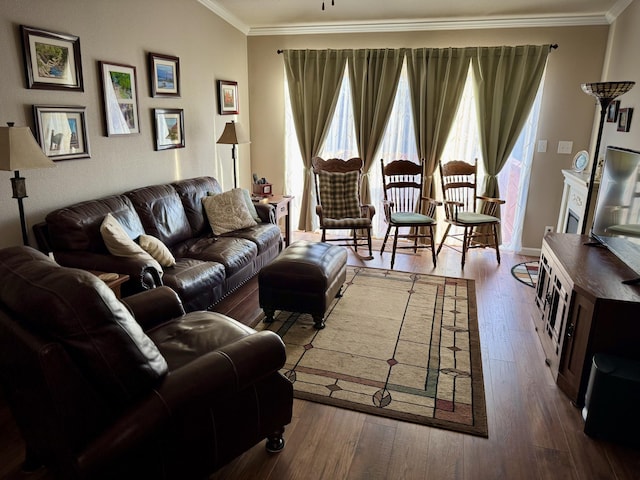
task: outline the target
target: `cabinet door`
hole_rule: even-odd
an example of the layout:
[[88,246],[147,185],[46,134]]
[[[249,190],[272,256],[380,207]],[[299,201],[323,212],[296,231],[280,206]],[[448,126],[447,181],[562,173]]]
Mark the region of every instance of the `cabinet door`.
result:
[[585,364],[591,360],[586,358],[594,308],[594,304],[579,294],[574,293],[568,320],[566,325],[564,342],[557,380],[558,387],[578,406],[582,406],[584,402],[584,394],[586,390],[587,375],[583,375],[583,371],[589,372],[589,366]]

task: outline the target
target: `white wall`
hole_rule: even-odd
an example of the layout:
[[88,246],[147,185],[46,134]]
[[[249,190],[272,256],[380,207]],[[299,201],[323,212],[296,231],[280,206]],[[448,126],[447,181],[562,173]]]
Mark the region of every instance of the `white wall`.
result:
[[[195,0],[182,1],[158,0],[110,0],[106,1],[72,0],[1,0],[0,27],[0,124],[12,121],[18,126],[27,125],[34,129],[32,105],[86,105],[91,158],[57,162],[57,168],[20,171],[26,179],[28,196],[24,203],[29,226],[42,220],[48,211],[76,202],[120,192],[133,188],[203,175],[216,176],[226,189],[233,186],[230,145],[215,145],[226,121],[247,119],[245,130],[249,131],[249,114],[246,36],[222,20]],[[20,29],[20,24],[80,36],[84,92],[26,89],[26,85]],[[105,137],[101,87],[97,64],[101,60],[136,66],[141,134],[123,137]],[[181,98],[154,98],[150,97],[147,58],[148,51],[180,57]],[[158,152],[154,151],[152,108],[184,108],[186,148]],[[0,248],[21,243],[17,203],[12,197],[10,181],[13,172],[0,172]],[[217,115],[217,79],[239,81],[240,116]],[[242,145],[239,151],[242,177],[248,187],[250,147]]]

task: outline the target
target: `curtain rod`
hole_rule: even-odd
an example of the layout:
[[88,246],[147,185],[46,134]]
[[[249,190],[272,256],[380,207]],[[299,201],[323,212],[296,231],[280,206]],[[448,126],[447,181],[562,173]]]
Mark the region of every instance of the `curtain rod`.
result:
[[[557,43],[555,44],[551,44],[550,46],[550,50],[553,50],[558,49],[559,45]],[[281,54],[285,51],[281,49],[278,49],[277,52],[277,54]]]

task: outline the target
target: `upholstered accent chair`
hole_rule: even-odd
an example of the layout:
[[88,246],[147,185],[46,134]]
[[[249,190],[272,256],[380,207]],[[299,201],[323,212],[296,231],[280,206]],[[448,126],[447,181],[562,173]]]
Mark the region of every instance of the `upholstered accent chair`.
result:
[[[311,160],[315,180],[316,196],[317,201],[316,212],[319,218],[323,242],[330,241],[353,247],[357,254],[358,246],[367,246],[370,259],[372,255],[371,233],[372,225],[372,219],[375,214],[375,207],[371,205],[363,205],[360,196],[363,162],[361,158],[353,158],[345,160],[335,158],[326,160],[316,157]],[[331,231],[351,231],[351,236],[327,239],[326,232]]]
[[[395,160],[385,166],[383,158],[380,161],[382,174],[384,199],[383,204],[385,219],[388,225],[380,253],[383,255],[391,229],[395,228],[392,251],[391,266],[392,270],[395,262],[396,251],[402,249],[411,249],[415,253],[420,249],[431,249],[433,266],[436,267],[436,257],[434,241],[436,209],[442,202],[422,195],[424,162],[419,164],[406,160]],[[398,238],[412,240],[412,244],[398,244]]]
[[[448,237],[461,243],[461,265],[464,269],[467,251],[471,248],[495,248],[498,265],[500,261],[498,227],[501,223],[498,214],[498,210],[505,201],[500,199],[477,195],[477,160],[472,164],[459,160],[453,160],[439,165],[447,226],[442,240],[436,253],[439,253]],[[450,233],[451,227],[458,228],[454,233]],[[456,249],[455,246],[446,245]]]
[[0,249],[0,383],[26,445],[26,465],[29,469],[45,464],[55,479],[110,479],[123,478],[202,479],[265,438],[268,451],[278,451],[284,447],[283,429],[291,421],[293,396],[292,384],[279,373],[286,359],[285,346],[273,332],[258,332],[224,315],[208,311],[194,311],[186,314],[178,295],[166,285],[127,297],[121,302],[103,281],[87,271],[62,267],[41,252],[23,246]]

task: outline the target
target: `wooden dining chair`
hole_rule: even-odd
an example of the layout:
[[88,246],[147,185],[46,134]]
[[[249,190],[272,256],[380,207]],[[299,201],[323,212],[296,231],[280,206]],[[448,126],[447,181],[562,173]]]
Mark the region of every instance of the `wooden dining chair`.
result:
[[[391,270],[395,262],[396,251],[402,249],[412,249],[415,254],[419,249],[431,249],[433,265],[436,266],[436,256],[434,242],[434,234],[436,207],[442,203],[422,195],[423,182],[424,162],[417,164],[408,160],[395,160],[385,166],[383,158],[380,161],[382,174],[384,199],[383,204],[386,221],[388,225],[380,253],[383,254],[391,229],[395,227],[391,261]],[[414,241],[411,245],[398,245],[398,237]],[[405,229],[404,233],[400,233],[400,229]]]
[[[498,228],[500,221],[497,215],[500,205],[505,204],[504,200],[477,195],[477,160],[472,164],[458,160],[453,160],[439,165],[447,226],[443,237],[437,251],[438,254],[448,238],[461,242],[462,247],[460,251],[455,246],[448,246],[462,252],[461,264],[463,269],[467,252],[470,248],[495,248],[498,264],[500,264],[500,258],[498,234]],[[454,233],[450,233],[451,226],[459,229]]]

